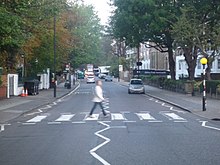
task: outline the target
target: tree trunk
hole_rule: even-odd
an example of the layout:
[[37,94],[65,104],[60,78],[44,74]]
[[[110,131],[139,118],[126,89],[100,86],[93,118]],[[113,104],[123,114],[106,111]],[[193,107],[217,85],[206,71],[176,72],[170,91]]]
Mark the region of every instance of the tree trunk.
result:
[[166,33],[167,43],[168,53],[169,67],[171,78],[171,79],[175,80],[176,79],[175,74],[176,73],[175,68],[175,63],[173,55],[173,45],[172,47],[173,41],[171,37],[169,32],[167,35]]
[[196,46],[193,51],[192,47],[188,47],[190,48],[183,48],[184,54],[185,59],[188,66],[188,69],[187,69],[189,77],[189,80],[194,80],[195,72],[196,64],[198,55]]
[[207,64],[206,72],[207,80],[211,80],[211,66],[210,65],[212,64],[208,63]]

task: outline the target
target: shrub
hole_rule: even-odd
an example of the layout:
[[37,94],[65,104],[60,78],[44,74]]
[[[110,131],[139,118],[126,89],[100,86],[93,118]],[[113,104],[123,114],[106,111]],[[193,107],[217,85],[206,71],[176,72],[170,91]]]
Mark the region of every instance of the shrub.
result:
[[199,91],[202,83],[202,81],[195,81],[194,86],[194,91]]
[[220,93],[220,83],[217,87],[217,92]]
[[[208,80],[210,81],[206,81],[206,92],[209,93],[216,93],[218,86],[219,84],[220,86],[220,81],[218,80]],[[200,90],[203,91],[203,83],[201,83],[200,86]]]

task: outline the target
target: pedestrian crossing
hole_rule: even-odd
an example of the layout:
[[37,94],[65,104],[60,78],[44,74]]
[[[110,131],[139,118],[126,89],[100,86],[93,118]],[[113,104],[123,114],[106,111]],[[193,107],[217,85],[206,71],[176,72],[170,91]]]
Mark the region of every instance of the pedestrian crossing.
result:
[[69,113],[56,115],[54,116],[50,114],[41,114],[34,117],[23,122],[24,125],[32,124],[36,124],[42,122],[47,122],[51,124],[56,124],[64,122],[81,123],[85,123],[91,121],[107,121],[111,122],[112,121],[133,122],[143,121],[150,122],[170,122],[168,121],[176,122],[189,122],[181,115],[185,115],[183,113],[179,114],[172,112],[161,112],[152,114],[151,112],[138,112],[136,113],[130,112],[110,113],[108,117],[104,117],[102,113],[97,113],[92,115],[92,117],[88,116],[89,112],[85,112],[83,113],[75,114]]

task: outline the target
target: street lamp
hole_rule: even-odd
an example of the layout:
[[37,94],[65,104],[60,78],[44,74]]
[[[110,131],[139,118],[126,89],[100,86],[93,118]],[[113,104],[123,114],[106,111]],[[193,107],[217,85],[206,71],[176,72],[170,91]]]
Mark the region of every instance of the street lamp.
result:
[[54,96],[56,99],[56,16],[54,16],[54,28],[53,26],[54,34],[54,43],[53,41],[54,49]]
[[205,69],[205,65],[206,65],[208,61],[207,62],[207,58],[203,57],[204,58],[201,58],[200,62],[203,66],[203,92],[202,107],[203,111],[206,111],[206,83],[205,76],[206,72]]

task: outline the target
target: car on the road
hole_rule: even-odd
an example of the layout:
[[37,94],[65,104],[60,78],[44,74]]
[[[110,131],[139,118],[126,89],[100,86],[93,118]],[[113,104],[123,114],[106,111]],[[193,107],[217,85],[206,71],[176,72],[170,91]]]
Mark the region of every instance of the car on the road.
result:
[[106,74],[101,73],[97,76],[101,79],[105,79],[106,75]]
[[95,83],[95,76],[87,76],[86,81],[88,83]]
[[131,79],[128,87],[128,92],[129,94],[134,93],[140,93],[145,94],[145,88],[142,80],[140,79]]
[[113,81],[113,80],[112,76],[108,75],[105,77],[105,81]]

